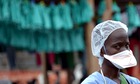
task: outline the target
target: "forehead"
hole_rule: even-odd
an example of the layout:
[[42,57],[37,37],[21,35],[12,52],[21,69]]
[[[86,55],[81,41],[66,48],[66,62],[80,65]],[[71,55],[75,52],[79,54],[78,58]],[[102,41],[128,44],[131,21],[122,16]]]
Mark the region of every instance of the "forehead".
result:
[[129,41],[128,36],[128,35],[124,29],[120,28],[121,29],[118,29],[114,31],[110,34],[108,38],[105,42],[105,44],[109,44],[113,42],[125,42],[123,41],[127,42],[126,41],[128,42]]

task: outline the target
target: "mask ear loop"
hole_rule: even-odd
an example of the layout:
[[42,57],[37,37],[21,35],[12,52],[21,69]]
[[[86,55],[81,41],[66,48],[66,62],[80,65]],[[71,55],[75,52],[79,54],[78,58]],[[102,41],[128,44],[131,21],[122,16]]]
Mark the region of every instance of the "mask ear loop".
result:
[[106,55],[107,53],[107,51],[104,44],[103,48],[105,52]]
[[[100,70],[101,72],[101,74],[103,78],[105,84],[107,84],[105,78],[104,74],[103,73],[102,69]],[[107,53],[105,46],[103,46],[103,48],[105,52],[106,55]]]
[[100,70],[103,78],[105,84],[107,84],[103,73],[102,69]]

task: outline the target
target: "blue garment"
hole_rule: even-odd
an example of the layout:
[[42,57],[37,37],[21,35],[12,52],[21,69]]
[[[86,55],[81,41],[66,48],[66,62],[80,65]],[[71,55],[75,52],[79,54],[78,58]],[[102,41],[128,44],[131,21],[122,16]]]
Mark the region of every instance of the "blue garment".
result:
[[[86,78],[81,84],[106,84],[104,82],[103,75],[102,77],[101,73],[97,72],[95,72],[93,73]],[[130,84],[140,84],[140,81],[136,78],[130,76],[123,73],[120,74],[123,74],[125,78],[126,78],[129,83]],[[118,84],[116,82],[107,77],[105,77],[106,83],[109,84]]]

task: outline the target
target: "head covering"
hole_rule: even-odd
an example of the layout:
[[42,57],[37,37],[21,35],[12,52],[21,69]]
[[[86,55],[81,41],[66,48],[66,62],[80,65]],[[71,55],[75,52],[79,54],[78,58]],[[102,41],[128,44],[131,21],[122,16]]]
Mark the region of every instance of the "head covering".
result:
[[104,58],[100,56],[100,53],[101,49],[104,45],[104,43],[111,33],[116,30],[121,28],[124,29],[128,34],[128,29],[126,25],[119,21],[118,21],[109,20],[105,21],[101,23],[100,23],[97,25],[95,27],[92,32],[91,39],[91,44],[92,52],[93,56],[95,56],[99,58],[99,65],[102,66],[103,59]]

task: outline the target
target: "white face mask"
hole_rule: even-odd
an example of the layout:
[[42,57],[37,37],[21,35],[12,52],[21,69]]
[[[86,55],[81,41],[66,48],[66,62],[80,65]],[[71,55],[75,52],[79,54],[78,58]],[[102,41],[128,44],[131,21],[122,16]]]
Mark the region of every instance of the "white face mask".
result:
[[104,55],[104,59],[105,58],[108,60],[115,66],[119,69],[122,69],[132,67],[137,65],[137,62],[131,50],[127,50],[123,51],[113,55]]

